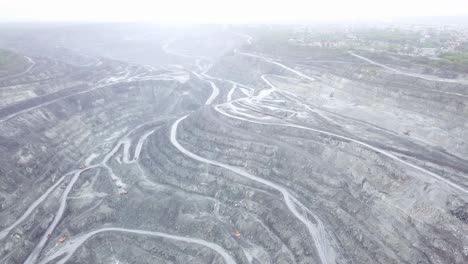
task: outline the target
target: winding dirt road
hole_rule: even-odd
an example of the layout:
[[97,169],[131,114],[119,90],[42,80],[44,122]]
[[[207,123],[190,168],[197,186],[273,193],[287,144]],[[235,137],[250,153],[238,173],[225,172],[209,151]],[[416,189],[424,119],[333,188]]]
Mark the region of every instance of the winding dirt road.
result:
[[302,209],[307,208],[294,197],[283,187],[277,184],[251,174],[241,168],[233,166],[216,161],[204,158],[193,153],[183,147],[177,140],[177,130],[179,123],[189,116],[184,116],[175,121],[171,128],[170,141],[180,152],[193,159],[205,163],[227,169],[239,175],[272,188],[280,192],[282,195],[286,205],[293,215],[306,226],[310,234],[314,241],[316,249],[322,264],[335,263],[336,254],[334,248],[332,247],[327,239],[326,231],[323,224],[319,218],[309,210],[306,211],[314,218],[316,224],[308,220],[306,215],[300,214],[297,208],[298,207]]
[[3,80],[14,78],[22,75],[26,74],[32,70],[32,69],[36,64],[36,62],[29,57],[28,56],[24,56],[28,61],[30,64],[26,70],[17,74],[12,75],[3,77],[0,77],[0,81]]
[[78,248],[86,242],[90,238],[100,233],[107,232],[118,232],[150,236],[161,237],[173,240],[180,241],[188,243],[196,244],[207,247],[211,249],[220,255],[224,260],[226,264],[237,264],[233,258],[228,251],[218,245],[201,239],[179,236],[158,232],[144,230],[134,229],[130,229],[115,227],[108,227],[95,230],[85,234],[83,234],[67,241],[67,242],[56,251],[52,254],[43,259],[39,264],[45,264],[61,256],[65,255],[63,258],[56,262],[58,264],[63,264],[67,262]]

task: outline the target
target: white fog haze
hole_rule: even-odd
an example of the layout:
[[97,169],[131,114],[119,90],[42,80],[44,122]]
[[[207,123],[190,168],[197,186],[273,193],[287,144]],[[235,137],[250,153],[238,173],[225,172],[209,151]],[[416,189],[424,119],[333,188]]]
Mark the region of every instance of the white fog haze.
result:
[[0,264],[189,264],[468,264],[468,0],[68,0],[0,0]]
[[7,1],[2,0],[0,12],[0,21],[76,21],[101,22],[105,21],[136,22],[176,22],[227,23],[276,22],[319,21],[332,21],[378,19],[418,16],[435,16],[468,15],[468,1],[462,0],[448,0],[444,1],[434,0],[355,0],[351,1],[341,0],[318,1],[314,0],[279,0],[275,1],[265,0],[200,0],[196,1],[186,0],[174,0],[170,1],[156,0],[102,0],[98,1],[92,0],[71,1],[67,0],[44,0],[40,1],[26,0]]

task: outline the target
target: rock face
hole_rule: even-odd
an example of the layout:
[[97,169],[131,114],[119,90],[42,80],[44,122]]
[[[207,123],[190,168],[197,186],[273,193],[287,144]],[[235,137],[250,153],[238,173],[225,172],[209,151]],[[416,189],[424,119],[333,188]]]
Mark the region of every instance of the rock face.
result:
[[297,50],[275,48],[273,52],[240,35],[211,28],[204,31],[174,32],[157,28],[87,26],[82,28],[58,28],[28,30],[28,44],[13,29],[0,32],[0,46],[15,50],[16,61],[0,79],[0,263],[339,263],[468,263],[468,86],[464,81],[401,71],[406,64],[397,63],[381,54],[331,52],[325,49]]

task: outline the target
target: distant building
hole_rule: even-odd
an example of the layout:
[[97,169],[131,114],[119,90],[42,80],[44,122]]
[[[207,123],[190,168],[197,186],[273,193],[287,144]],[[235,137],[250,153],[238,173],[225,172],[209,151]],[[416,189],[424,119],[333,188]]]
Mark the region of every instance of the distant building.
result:
[[434,48],[421,48],[420,51],[420,55],[425,56],[430,56],[428,57],[436,56],[437,52],[438,51]]

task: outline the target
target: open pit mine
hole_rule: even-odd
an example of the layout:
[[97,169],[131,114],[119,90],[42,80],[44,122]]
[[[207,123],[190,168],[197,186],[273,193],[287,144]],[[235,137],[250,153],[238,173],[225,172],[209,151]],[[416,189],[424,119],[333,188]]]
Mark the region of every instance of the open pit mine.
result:
[[211,27],[186,30],[120,25],[50,26],[43,25],[20,28],[2,26],[0,32],[0,264],[117,263],[225,263],[229,264],[292,263],[306,264],[367,263],[468,264],[468,78],[462,72],[456,77],[437,74],[437,68],[408,62],[411,58],[359,49],[340,51],[324,47],[268,46],[257,30]]

